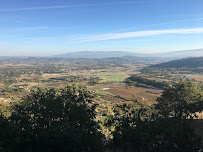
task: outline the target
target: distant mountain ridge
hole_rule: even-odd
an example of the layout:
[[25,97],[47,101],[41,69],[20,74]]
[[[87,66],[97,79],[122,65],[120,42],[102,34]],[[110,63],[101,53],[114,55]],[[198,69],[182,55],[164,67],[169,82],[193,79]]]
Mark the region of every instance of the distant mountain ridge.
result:
[[[159,58],[178,59],[186,58],[191,57],[199,57],[203,56],[203,49],[195,49],[193,50],[187,50],[170,52],[162,53],[151,54],[137,53],[122,51],[87,51],[75,52],[71,52],[63,54],[48,56],[50,55],[44,56],[34,56],[33,57],[39,58],[71,58],[75,59],[80,58],[105,58],[120,57],[124,57],[128,56],[135,57],[143,57],[152,58],[156,57]],[[31,57],[33,56],[1,56],[0,55],[0,60],[4,60],[13,58],[30,57]]]
[[51,56],[51,57],[62,58],[102,58],[119,57],[129,56],[144,57],[152,57],[169,58],[178,59],[190,57],[199,57],[203,56],[203,49],[196,49],[194,50],[187,50],[181,51],[169,52],[163,53],[151,54],[133,53],[133,52],[115,51],[89,51],[73,52],[67,53],[60,55]]
[[129,52],[115,51],[83,51],[79,52],[73,52],[67,53],[60,55],[53,56],[51,57],[56,57],[71,58],[106,58],[117,57],[132,56],[138,56],[136,55],[138,54]]
[[172,52],[160,53],[152,55],[151,53],[152,56],[161,57],[176,58],[182,58],[195,57],[199,57],[203,56],[203,49],[193,49],[195,50],[190,50],[176,51]]

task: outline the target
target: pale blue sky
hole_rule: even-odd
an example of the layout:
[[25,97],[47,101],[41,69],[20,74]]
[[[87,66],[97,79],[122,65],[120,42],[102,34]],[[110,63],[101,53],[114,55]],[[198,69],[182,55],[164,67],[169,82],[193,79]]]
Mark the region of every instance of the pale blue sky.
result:
[[52,55],[78,51],[126,51],[140,53],[156,53],[172,51],[203,48],[203,0],[140,0],[136,1],[120,0],[104,0],[100,1],[90,0],[37,0],[33,1],[29,0],[7,0],[5,1],[0,1],[0,56],[14,55],[37,56]]

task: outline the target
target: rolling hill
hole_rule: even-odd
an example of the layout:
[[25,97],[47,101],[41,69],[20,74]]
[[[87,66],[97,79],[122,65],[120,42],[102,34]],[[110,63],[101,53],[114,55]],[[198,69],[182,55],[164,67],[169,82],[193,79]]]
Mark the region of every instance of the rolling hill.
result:
[[155,57],[160,57],[175,58],[179,59],[183,58],[194,57],[199,57],[203,56],[203,49],[195,49],[193,50],[186,50],[180,51],[170,52],[155,54],[151,54],[152,57],[157,56]]
[[174,60],[167,62],[154,65],[150,66],[150,68],[194,68],[203,67],[203,57],[195,57],[193,58],[186,58],[182,59]]
[[105,58],[118,57],[131,56],[135,56],[138,54],[129,52],[115,51],[82,51],[80,52],[73,52],[67,53],[60,55],[53,56],[51,57],[66,58]]
[[134,52],[119,51],[87,51],[75,52],[71,52],[59,55],[51,56],[49,57],[64,58],[103,58],[120,57],[128,56],[145,57],[154,57],[165,58],[178,59],[192,57],[199,57],[203,56],[203,49],[197,49],[195,50],[187,50],[181,51],[169,52],[163,53],[151,54],[133,53]]

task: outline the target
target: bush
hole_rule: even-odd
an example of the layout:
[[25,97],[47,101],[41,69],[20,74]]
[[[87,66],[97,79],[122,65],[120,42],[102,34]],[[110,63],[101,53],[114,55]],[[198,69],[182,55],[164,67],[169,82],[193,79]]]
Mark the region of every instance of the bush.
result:
[[102,151],[101,137],[97,130],[97,126],[94,120],[95,116],[94,109],[95,111],[95,106],[92,102],[92,96],[89,91],[84,88],[75,86],[72,87],[68,86],[57,93],[53,90],[49,90],[44,92],[39,89],[31,94],[24,98],[23,102],[15,106],[15,111],[9,119],[10,124],[14,130],[13,133],[13,137],[15,138],[15,142],[17,146],[13,147],[13,151],[29,151],[34,152],[45,151],[50,152],[59,151],[63,152],[64,151],[79,152],[84,151],[88,152],[95,151]]

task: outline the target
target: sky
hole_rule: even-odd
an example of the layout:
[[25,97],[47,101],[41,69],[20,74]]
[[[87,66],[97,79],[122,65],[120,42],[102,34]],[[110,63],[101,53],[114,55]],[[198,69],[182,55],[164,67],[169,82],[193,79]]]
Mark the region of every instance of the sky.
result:
[[0,56],[42,56],[62,54],[70,52],[87,51],[125,51],[139,53],[156,53],[203,48],[203,0],[127,0],[102,0],[98,1],[94,0],[0,0]]

